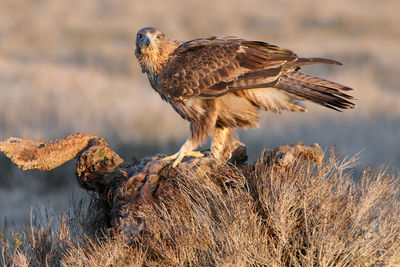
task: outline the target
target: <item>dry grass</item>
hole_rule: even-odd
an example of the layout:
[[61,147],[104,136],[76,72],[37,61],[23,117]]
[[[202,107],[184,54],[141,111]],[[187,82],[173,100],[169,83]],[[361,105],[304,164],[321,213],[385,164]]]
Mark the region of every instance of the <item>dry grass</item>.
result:
[[[341,161],[334,154],[322,167],[316,167],[302,160],[283,170],[276,166],[268,167],[261,158],[254,167],[250,167],[242,172],[232,167],[225,167],[212,174],[195,174],[189,171],[171,178],[179,193],[155,206],[145,206],[136,214],[145,220],[146,229],[144,233],[132,240],[122,236],[109,237],[100,233],[101,225],[85,227],[95,221],[101,221],[97,216],[103,214],[101,208],[89,209],[90,213],[82,216],[84,209],[78,207],[79,212],[59,218],[56,228],[36,222],[22,234],[15,234],[2,239],[0,262],[5,265],[16,266],[35,266],[40,265],[61,266],[240,266],[398,266],[400,262],[400,217],[399,180],[388,174],[383,170],[365,170],[357,183],[352,176],[352,171],[356,163],[354,158]],[[212,182],[230,173],[231,183],[221,187]]]
[[[188,135],[188,125],[152,91],[145,76],[141,72],[133,54],[134,38],[137,30],[144,26],[156,26],[173,38],[185,40],[211,35],[236,35],[247,39],[262,40],[291,49],[303,56],[332,58],[344,63],[342,67],[330,67],[303,68],[306,72],[320,75],[355,88],[357,109],[339,114],[310,104],[310,112],[306,114],[265,115],[260,124],[260,129],[241,132],[241,140],[247,144],[251,160],[256,160],[262,149],[302,141],[307,144],[318,142],[324,149],[336,144],[337,150],[345,154],[355,154],[362,150],[361,162],[376,167],[385,162],[396,168],[400,163],[400,106],[397,101],[400,97],[400,51],[398,47],[400,36],[400,18],[398,14],[398,0],[358,0],[304,1],[242,0],[219,1],[211,0],[196,1],[124,0],[51,1],[47,0],[1,0],[0,8],[0,141],[12,136],[33,139],[53,139],[76,132],[85,132],[104,137],[119,155],[140,157],[161,152],[166,154],[175,153]],[[44,206],[48,200],[57,212],[68,208],[71,191],[78,190],[68,166],[48,174],[18,171],[0,154],[0,222],[7,220],[9,228],[29,222],[29,210],[32,205]]]

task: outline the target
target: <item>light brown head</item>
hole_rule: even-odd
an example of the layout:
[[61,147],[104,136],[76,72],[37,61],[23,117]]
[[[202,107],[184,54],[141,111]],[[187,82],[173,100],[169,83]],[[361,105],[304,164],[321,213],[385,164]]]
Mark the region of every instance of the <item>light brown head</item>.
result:
[[171,54],[179,44],[179,43],[173,40],[168,39],[163,32],[155,28],[151,27],[145,27],[138,31],[136,38],[136,47],[135,54],[142,68],[142,72],[150,72],[154,75],[157,75],[161,70],[163,66],[167,63],[171,56]]

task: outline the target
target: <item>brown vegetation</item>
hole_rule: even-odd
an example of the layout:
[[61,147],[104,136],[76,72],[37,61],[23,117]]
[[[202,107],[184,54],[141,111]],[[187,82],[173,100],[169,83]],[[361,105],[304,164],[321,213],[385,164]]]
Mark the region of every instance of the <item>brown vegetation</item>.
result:
[[[332,149],[330,157],[322,163],[321,152],[319,146],[308,147],[301,144],[280,147],[274,151],[266,151],[254,165],[239,163],[235,164],[215,165],[210,158],[189,160],[176,169],[169,168],[166,162],[157,160],[159,156],[146,158],[128,165],[110,164],[110,154],[104,152],[104,143],[92,142],[93,146],[88,146],[79,153],[77,168],[85,171],[78,173],[78,180],[84,177],[89,181],[103,177],[101,185],[90,183],[89,189],[100,188],[85,207],[78,206],[75,213],[59,218],[57,223],[46,225],[35,222],[22,233],[12,235],[2,232],[0,246],[0,262],[5,265],[24,266],[32,265],[101,266],[153,265],[172,266],[194,265],[199,266],[219,265],[309,266],[397,266],[400,262],[400,216],[399,180],[382,170],[365,170],[357,183],[351,175],[356,162],[355,158],[340,161]],[[322,164],[313,165],[308,159]],[[106,166],[107,171],[100,175],[94,175],[102,172]]]
[[[259,130],[240,132],[240,140],[247,145],[250,162],[257,161],[263,148],[273,148],[282,144],[291,144],[301,141],[307,144],[318,142],[324,150],[335,144],[338,152],[351,155],[363,150],[360,163],[376,167],[385,162],[397,167],[400,163],[400,104],[399,46],[400,34],[400,17],[398,13],[398,0],[373,1],[363,0],[298,1],[250,0],[233,0],[229,2],[209,0],[198,1],[124,0],[53,1],[49,0],[0,1],[0,141],[12,136],[23,138],[50,139],[76,132],[88,132],[106,138],[120,155],[142,157],[160,152],[167,154],[175,153],[187,137],[188,125],[151,89],[134,56],[134,41],[137,30],[146,26],[158,27],[174,39],[185,40],[213,35],[235,35],[251,40],[261,40],[293,50],[300,56],[332,58],[343,63],[341,67],[308,67],[304,69],[307,73],[320,76],[354,87],[357,107],[354,111],[339,113],[308,105],[310,112],[306,114],[264,114]],[[56,213],[68,209],[71,193],[84,194],[70,177],[70,163],[51,172],[22,172],[12,166],[5,157],[0,156],[0,221],[3,225],[6,217],[8,227],[18,227],[29,222],[29,207],[37,205],[43,209],[50,199]]]
[[[156,26],[175,38],[185,40],[211,35],[234,35],[253,40],[262,40],[293,50],[301,56],[333,58],[345,64],[340,68],[312,68],[306,70],[356,88],[357,108],[354,112],[334,113],[310,105],[308,114],[265,115],[258,130],[241,132],[241,140],[247,144],[250,160],[257,160],[253,168],[246,172],[230,165],[210,173],[183,172],[173,176],[174,186],[184,205],[181,211],[166,200],[164,207],[144,206],[137,217],[154,222],[132,244],[119,236],[109,237],[110,218],[106,216],[109,209],[96,193],[88,200],[75,200],[75,209],[69,211],[71,192],[80,195],[71,171],[72,165],[67,164],[49,172],[22,172],[12,166],[7,158],[0,155],[0,265],[28,266],[49,265],[88,266],[92,265],[117,266],[164,263],[209,264],[223,265],[270,261],[270,265],[284,265],[290,260],[294,266],[303,258],[302,266],[364,265],[399,266],[398,223],[399,219],[398,182],[382,170],[365,170],[358,176],[361,166],[354,167],[354,160],[341,162],[334,154],[319,167],[301,160],[290,166],[278,168],[280,158],[270,165],[258,157],[262,149],[301,140],[305,143],[317,142],[324,148],[335,145],[338,152],[352,155],[363,149],[360,165],[390,163],[396,168],[400,162],[400,106],[398,102],[400,91],[399,61],[400,19],[398,15],[398,0],[374,1],[359,0],[299,1],[248,0],[216,1],[105,0],[93,1],[7,0],[0,3],[0,141],[12,136],[47,139],[78,131],[90,132],[105,137],[120,155],[141,157],[159,152],[168,153],[176,152],[187,133],[187,126],[150,88],[133,56],[134,38],[137,30],[145,26]],[[29,209],[38,205],[41,213],[31,216],[31,226],[14,234],[7,232],[29,222]],[[224,177],[233,180],[239,177],[236,187],[214,184]],[[47,215],[45,208],[47,201],[51,203]]]

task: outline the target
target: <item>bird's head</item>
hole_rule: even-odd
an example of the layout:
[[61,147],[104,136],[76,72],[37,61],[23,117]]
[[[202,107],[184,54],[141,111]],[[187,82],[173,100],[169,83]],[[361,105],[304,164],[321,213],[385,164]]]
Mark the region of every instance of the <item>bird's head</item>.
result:
[[160,48],[163,42],[166,38],[164,33],[157,29],[152,27],[145,27],[138,31],[137,35],[136,36],[136,49],[135,54],[138,55],[146,55]]
[[171,54],[178,45],[179,43],[173,40],[168,39],[164,33],[157,29],[152,27],[146,27],[139,30],[136,36],[136,45],[135,54],[142,68],[142,72],[146,72],[150,71],[153,75],[159,73],[164,65],[168,62]]

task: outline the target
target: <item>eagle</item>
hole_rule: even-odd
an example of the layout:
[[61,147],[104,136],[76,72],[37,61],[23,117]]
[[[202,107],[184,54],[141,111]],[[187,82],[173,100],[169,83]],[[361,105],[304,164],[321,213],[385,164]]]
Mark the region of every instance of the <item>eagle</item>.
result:
[[354,89],[337,83],[305,74],[299,71],[302,66],[314,64],[327,64],[342,65],[338,61],[322,58],[300,58],[293,51],[260,41],[250,41],[235,37],[210,37],[196,39],[184,42],[170,39],[161,31],[153,27],[146,27],[139,30],[136,36],[136,45],[135,54],[143,73],[146,73],[151,86],[161,97],[164,101],[168,102],[179,115],[190,123],[190,135],[178,152],[163,159],[173,161],[172,167],[176,167],[184,157],[204,157],[203,153],[194,150],[211,136],[211,154],[216,160],[225,161],[238,146],[243,145],[235,135],[235,128],[257,127],[261,111],[271,111],[278,114],[284,111],[307,111],[302,102],[306,100],[337,111],[353,108],[352,97],[347,92]]

